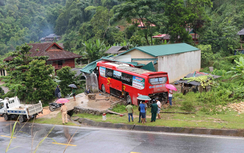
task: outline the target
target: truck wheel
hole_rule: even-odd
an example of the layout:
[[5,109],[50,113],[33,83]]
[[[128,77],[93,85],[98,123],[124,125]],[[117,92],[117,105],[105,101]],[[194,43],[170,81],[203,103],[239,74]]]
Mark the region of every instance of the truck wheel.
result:
[[102,92],[105,93],[106,93],[106,90],[104,85],[102,85]]
[[10,116],[6,114],[3,115],[3,116],[6,122],[7,121],[10,119]]
[[53,106],[49,106],[49,109],[52,113],[55,109],[55,107]]
[[26,116],[24,115],[20,115],[19,118],[19,122],[22,123],[26,121]]
[[130,95],[127,95],[126,100],[127,104],[132,102],[131,99]]

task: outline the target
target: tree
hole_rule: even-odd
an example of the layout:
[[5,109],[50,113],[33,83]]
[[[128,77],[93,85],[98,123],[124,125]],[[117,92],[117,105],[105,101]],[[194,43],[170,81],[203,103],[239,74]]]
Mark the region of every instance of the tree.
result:
[[[126,0],[125,2],[121,4],[114,7],[115,15],[113,16],[113,20],[117,21],[122,19],[126,19],[128,23],[132,23],[135,27],[139,27],[137,26],[142,23],[145,26],[142,28],[137,28],[137,30],[141,32],[146,40],[146,41],[148,45],[152,44],[152,36],[155,31],[155,30],[159,30],[159,28],[165,24],[166,19],[163,12],[164,2],[160,0]],[[150,37],[151,41],[149,43],[149,39]]]
[[51,99],[54,97],[53,92],[55,88],[55,83],[50,75],[54,75],[54,70],[52,66],[51,65],[47,65],[45,64],[48,57],[31,57],[29,51],[31,48],[29,45],[25,44],[24,45],[16,47],[16,51],[10,55],[14,58],[6,64],[7,68],[8,75],[4,77],[4,81],[9,89],[14,92],[16,96],[17,96],[22,100],[29,102],[37,102],[40,100],[45,103],[46,103]]
[[26,71],[26,87],[29,89],[34,89],[28,91],[27,100],[37,102],[38,100],[42,100],[43,102],[47,104],[48,101],[54,97],[53,93],[56,85],[56,83],[55,83],[50,75],[54,75],[54,70],[52,66],[50,65],[46,65],[46,61],[44,60],[36,60],[38,59],[31,61],[29,64],[29,69],[30,70]]
[[71,90],[69,86],[68,88],[68,85],[74,83],[74,80],[75,72],[72,72],[70,67],[66,66],[64,67],[59,70],[57,70],[57,75],[59,80],[61,80],[61,82],[59,83],[61,90],[62,95],[65,96],[70,93],[71,93]]
[[106,46],[105,46],[104,42],[102,42],[98,39],[95,41],[90,40],[88,41],[84,41],[86,42],[82,44],[85,46],[87,57],[89,60],[89,62],[91,62],[100,58],[101,58],[106,50]]
[[212,7],[212,3],[211,0],[186,0],[185,3],[185,5],[186,9],[190,10],[190,14],[189,15],[190,19],[188,24],[187,24],[191,29],[192,27],[194,34],[195,32],[195,39],[196,37],[196,33],[198,33],[202,32],[204,24],[206,24],[210,22],[211,21],[209,17],[206,13],[205,8],[207,6]]
[[104,40],[105,35],[110,26],[110,22],[111,12],[107,11],[109,10],[103,7],[99,6],[98,8],[97,6],[96,13],[92,18],[90,22],[93,28],[93,33],[95,34],[95,38],[97,39],[101,39]]
[[170,35],[170,40],[172,43],[175,42],[191,42],[192,40],[190,36],[188,31],[186,31],[186,27],[188,22],[189,22],[189,16],[190,12],[184,5],[184,4],[183,0],[166,0],[165,11],[165,15],[167,15],[168,19],[167,27],[169,35]]

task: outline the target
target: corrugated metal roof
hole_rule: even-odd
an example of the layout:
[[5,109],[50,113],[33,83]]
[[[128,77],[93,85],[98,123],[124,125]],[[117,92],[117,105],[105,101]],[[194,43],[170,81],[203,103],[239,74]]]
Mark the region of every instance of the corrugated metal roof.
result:
[[85,67],[80,70],[81,72],[90,74],[91,73],[93,72],[96,67],[98,61],[101,61],[103,59],[99,59],[97,60],[92,62],[86,65]]
[[236,34],[240,35],[244,35],[244,29],[243,29]]
[[113,46],[104,53],[113,54],[119,54],[117,53],[121,50],[127,50],[127,48],[123,46]]
[[201,50],[197,48],[185,43],[178,43],[176,44],[169,44],[163,45],[147,46],[135,47],[129,50],[118,55],[119,56],[129,52],[135,49],[139,50],[145,53],[155,57],[167,55],[176,54],[192,51],[194,51]]
[[143,69],[151,71],[156,72],[156,71],[152,62],[151,62],[146,65],[140,68]]

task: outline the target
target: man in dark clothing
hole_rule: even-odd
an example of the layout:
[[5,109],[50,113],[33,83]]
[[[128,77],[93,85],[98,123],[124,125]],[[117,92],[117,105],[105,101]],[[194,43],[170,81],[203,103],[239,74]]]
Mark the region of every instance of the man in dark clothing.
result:
[[141,117],[140,106],[138,106],[139,115],[139,119],[138,123],[141,123]]
[[155,100],[153,100],[153,104],[151,106],[151,122],[155,122],[156,121],[156,117],[158,109],[158,105],[157,105]]
[[55,90],[55,95],[57,98],[57,99],[61,98],[61,92],[60,94],[61,91],[59,87],[59,86],[58,84]]

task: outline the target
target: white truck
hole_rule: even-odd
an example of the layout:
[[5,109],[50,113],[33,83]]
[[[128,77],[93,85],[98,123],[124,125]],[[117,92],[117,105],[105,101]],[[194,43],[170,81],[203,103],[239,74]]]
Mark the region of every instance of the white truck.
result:
[[17,119],[19,116],[19,122],[24,122],[28,119],[33,118],[35,118],[38,114],[43,112],[43,109],[41,101],[40,100],[38,104],[20,104],[20,101],[16,95],[16,97],[10,98],[5,98],[4,100],[0,99],[0,116],[3,116],[6,121],[12,119]]

